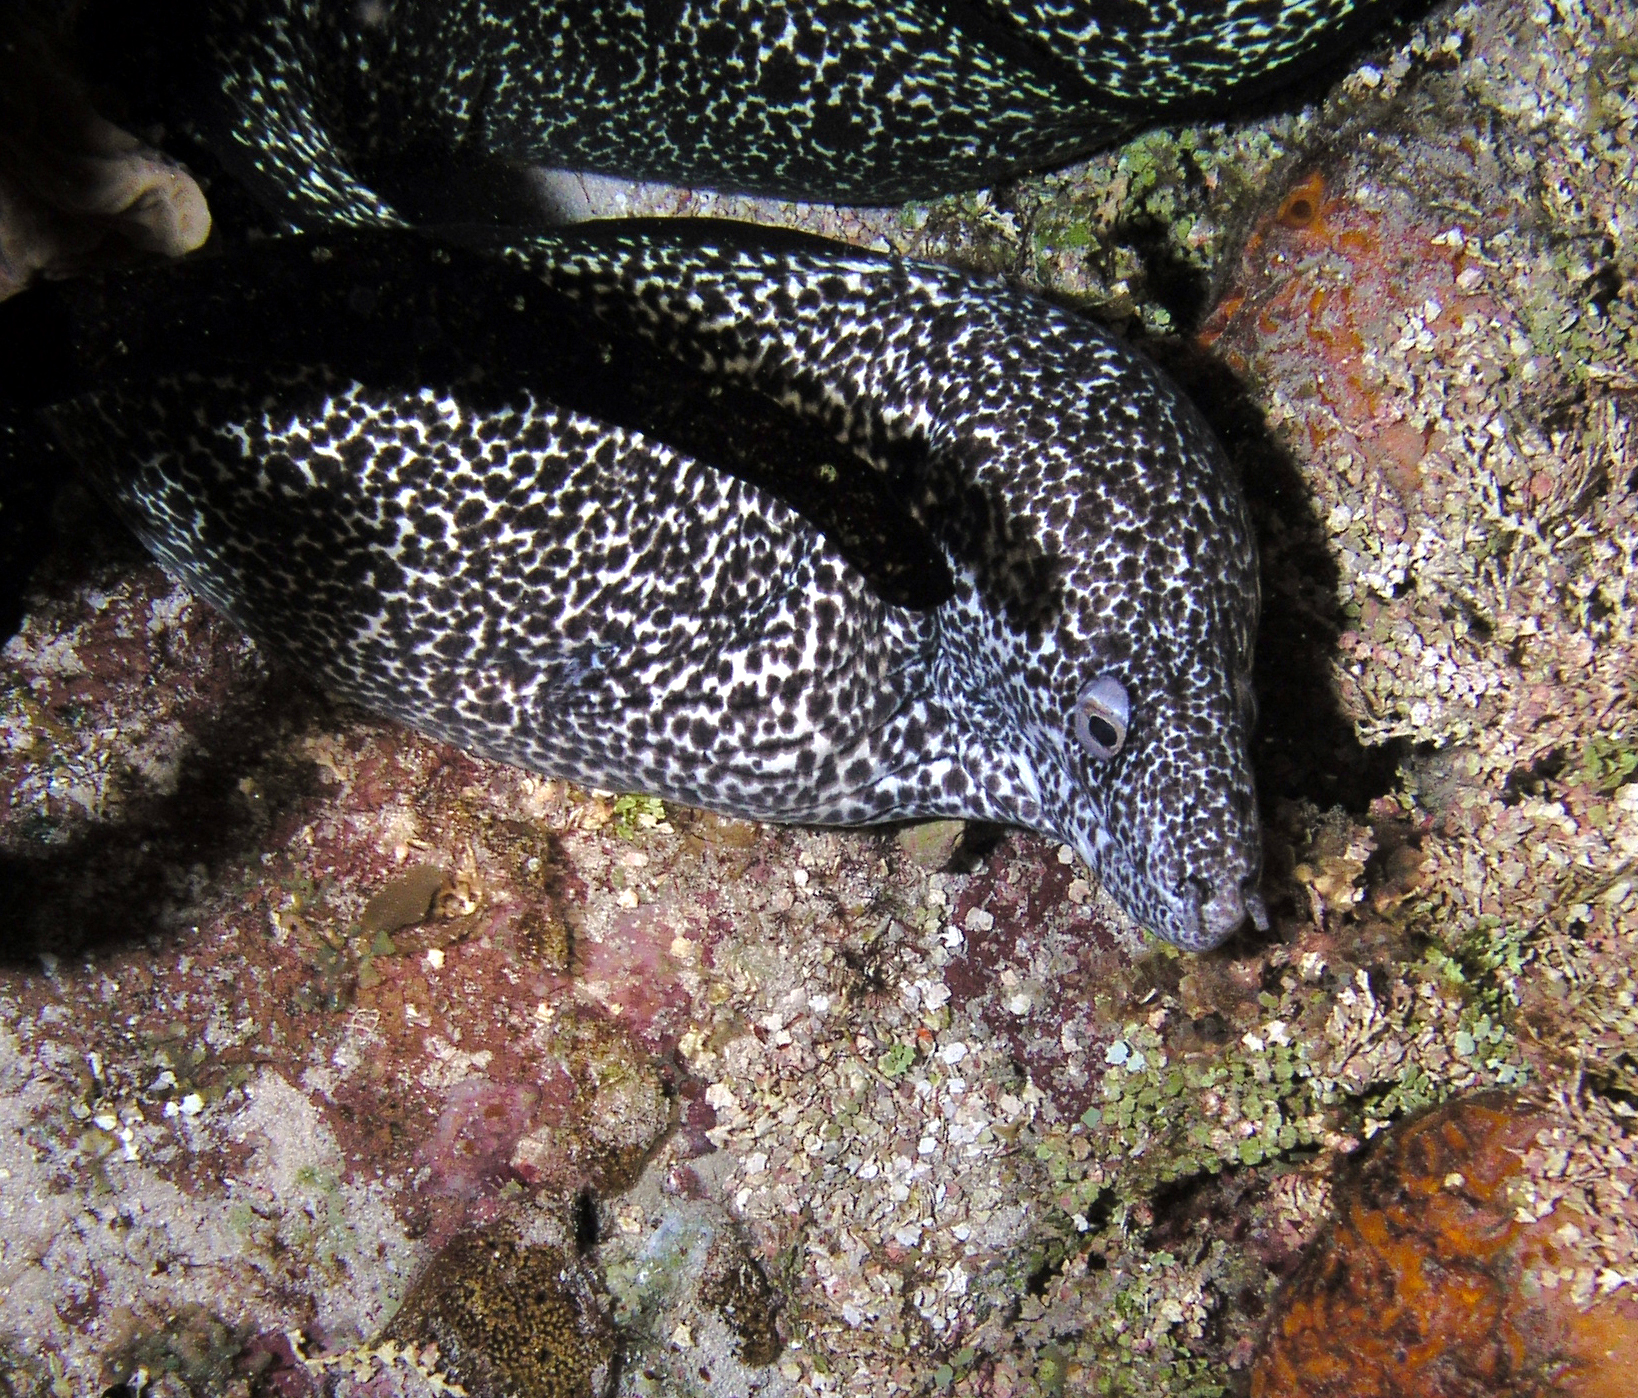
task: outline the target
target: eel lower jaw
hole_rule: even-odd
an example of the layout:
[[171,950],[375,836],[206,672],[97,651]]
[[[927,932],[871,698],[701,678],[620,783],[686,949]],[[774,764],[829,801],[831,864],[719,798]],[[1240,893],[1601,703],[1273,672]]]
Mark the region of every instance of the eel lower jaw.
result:
[[[1161,894],[1162,905],[1168,909],[1167,925],[1147,924],[1162,938],[1183,949],[1197,952],[1213,949],[1242,927],[1248,918],[1257,931],[1266,933],[1271,923],[1255,877],[1242,880],[1229,873],[1210,886],[1202,879],[1188,881],[1182,890]],[[1073,841],[1082,859],[1095,873],[1100,869],[1100,858],[1115,842],[1102,826],[1094,826]]]
[[1242,926],[1248,918],[1259,932],[1268,930],[1269,918],[1261,894],[1255,886],[1247,887],[1237,877],[1228,876],[1219,880],[1205,898],[1197,888],[1188,898],[1193,905],[1193,916],[1184,918],[1185,925],[1193,923],[1200,947],[1213,947],[1225,940]]

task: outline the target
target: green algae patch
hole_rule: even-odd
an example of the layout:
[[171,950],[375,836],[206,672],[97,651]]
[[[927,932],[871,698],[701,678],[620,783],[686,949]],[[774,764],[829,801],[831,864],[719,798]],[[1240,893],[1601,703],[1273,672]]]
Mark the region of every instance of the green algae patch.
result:
[[116,1338],[104,1370],[104,1381],[132,1392],[179,1392],[198,1395],[231,1393],[233,1380],[240,1374],[239,1361],[249,1337],[249,1326],[231,1324],[202,1306],[191,1302],[142,1320],[128,1308],[115,1312],[107,1327]]
[[622,839],[633,839],[639,832],[656,829],[667,818],[663,802],[657,797],[639,794],[624,794],[615,799],[612,809],[612,818],[615,831]]

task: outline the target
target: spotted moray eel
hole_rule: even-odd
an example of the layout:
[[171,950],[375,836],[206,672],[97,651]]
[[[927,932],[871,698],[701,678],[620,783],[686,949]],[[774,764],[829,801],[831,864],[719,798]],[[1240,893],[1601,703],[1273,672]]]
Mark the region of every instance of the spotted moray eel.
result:
[[[1159,116],[1222,108],[1280,83],[1381,14],[1386,0],[444,0],[162,0],[178,42],[200,34],[211,56],[193,82],[193,106],[295,220],[394,221],[398,216],[377,186],[406,148],[508,158],[632,177],[855,204],[885,204],[938,195],[1065,162]],[[98,0],[124,12],[137,0]]]
[[299,237],[146,281],[63,291],[84,379],[47,417],[170,571],[338,694],[467,748],[539,771],[758,819],[847,824],[943,815],[1041,829],[1073,845],[1132,917],[1180,947],[1203,950],[1264,913],[1257,893],[1262,845],[1248,750],[1258,593],[1254,542],[1237,477],[1196,411],[1150,363],[1084,320],[992,280],[735,224],[619,222],[457,248],[386,230],[407,222],[369,174],[393,143],[431,138],[454,150],[806,196],[899,199],[1066,157],[1171,104],[1225,92],[1294,61],[1355,19],[1359,4],[763,3],[242,5],[211,6],[205,37],[217,148],[263,186]]

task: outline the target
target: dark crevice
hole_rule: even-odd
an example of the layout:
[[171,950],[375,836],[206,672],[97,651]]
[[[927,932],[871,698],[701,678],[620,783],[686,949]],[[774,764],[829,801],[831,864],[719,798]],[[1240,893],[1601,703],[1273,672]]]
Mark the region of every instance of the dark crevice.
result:
[[1030,1272],[1026,1280],[1026,1294],[1037,1299],[1044,1296],[1056,1277],[1061,1273],[1064,1259],[1060,1258],[1044,1260]]
[[1262,810],[1269,815],[1285,802],[1305,800],[1322,809],[1337,807],[1361,815],[1376,797],[1394,791],[1409,744],[1397,741],[1369,747],[1359,743],[1352,720],[1343,712],[1331,678],[1340,638],[1347,625],[1337,602],[1339,573],[1322,520],[1294,457],[1277,441],[1248,389],[1225,365],[1191,344],[1170,339],[1145,346],[1175,377],[1213,427],[1243,479],[1259,544],[1262,611],[1254,675],[1260,718],[1253,746]]
[[582,1188],[574,1199],[572,1217],[575,1245],[582,1257],[595,1249],[601,1240],[601,1227],[596,1199],[590,1188]]
[[1104,1189],[1083,1209],[1083,1216],[1087,1223],[1087,1232],[1091,1234],[1101,1233],[1108,1226],[1114,1215],[1117,1196],[1113,1189]]
[[[319,769],[292,756],[296,737],[332,717],[326,701],[292,673],[276,668],[233,677],[225,696],[208,700],[209,715],[187,720],[189,744],[172,791],[137,786],[109,817],[62,829],[46,822],[35,832],[14,827],[0,851],[0,964],[27,965],[44,952],[64,958],[87,948],[123,945],[180,929],[201,870],[211,890],[231,886],[234,868],[257,858],[321,785]],[[30,602],[65,595],[106,573],[141,566],[145,559],[117,523],[78,488],[65,491],[55,528],[66,543],[42,564]],[[260,797],[248,801],[241,783],[252,775]],[[73,722],[67,712],[52,715],[57,722]]]
[[0,647],[14,635],[26,614],[29,583],[53,543],[52,515],[66,472],[58,451],[28,426],[3,420],[4,407],[0,405]]
[[1147,296],[1166,310],[1177,327],[1191,328],[1197,325],[1207,311],[1212,282],[1205,269],[1186,258],[1171,238],[1169,226],[1160,219],[1144,215],[1112,227],[1109,236],[1111,246],[1127,245],[1137,253],[1143,265],[1143,289]]
[[361,177],[411,223],[428,227],[451,223],[513,231],[522,236],[545,231],[553,224],[529,167],[465,150],[451,151],[442,144],[424,137],[408,140],[390,155],[359,163]]

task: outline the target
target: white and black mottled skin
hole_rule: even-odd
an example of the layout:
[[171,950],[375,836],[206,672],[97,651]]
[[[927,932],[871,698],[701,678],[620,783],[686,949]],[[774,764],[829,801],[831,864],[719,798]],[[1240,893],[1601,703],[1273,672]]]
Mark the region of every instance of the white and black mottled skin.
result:
[[[1194,410],[1149,363],[1081,319],[1018,292],[937,267],[719,230],[669,233],[648,225],[515,240],[501,255],[556,297],[661,350],[678,372],[743,387],[882,472],[948,561],[954,592],[933,608],[897,606],[825,534],[747,474],[627,422],[580,410],[522,375],[504,402],[456,377],[414,384],[354,379],[324,362],[112,385],[57,412],[58,430],[103,477],[166,566],[341,694],[471,749],[546,772],[761,819],[846,823],[951,815],[1018,823],[1068,840],[1134,917],[1180,947],[1215,946],[1249,916],[1261,926],[1260,834],[1248,754],[1257,565],[1239,482]],[[319,4],[317,0],[201,0],[200,17],[219,149],[258,180],[292,228],[406,223],[369,174],[406,143],[808,197],[899,200],[1068,156],[1183,100],[1237,90],[1314,52],[1379,0],[1005,0],[747,0]],[[1076,699],[1101,677],[1130,700],[1129,731],[1112,757],[1075,739]]]
[[[757,231],[724,224],[673,232],[657,221],[516,242],[503,255],[556,296],[706,374],[745,385],[885,471],[949,561],[954,595],[929,610],[890,605],[812,524],[755,485],[651,437],[558,407],[524,382],[497,401],[456,384],[384,389],[324,369],[106,387],[55,412],[60,435],[97,472],[166,567],[337,693],[469,749],[543,772],[755,818],[834,824],[955,815],[1039,828],[1072,844],[1135,918],[1181,947],[1207,948],[1260,910],[1260,833],[1248,749],[1257,586],[1254,543],[1237,480],[1200,417],[1149,363],[1083,320],[1031,297],[945,269],[816,244],[759,246]],[[1077,695],[1107,674],[1131,697],[1130,732],[1116,758],[1096,759],[1072,735]]]
[[[398,216],[377,178],[406,145],[668,182],[857,204],[887,204],[985,185],[1026,170],[1059,165],[1165,114],[1197,110],[1256,93],[1323,57],[1397,0],[156,0],[169,32],[203,42],[211,55],[196,96],[209,114],[197,113],[295,225],[393,222]],[[145,0],[101,0],[122,13]]]

